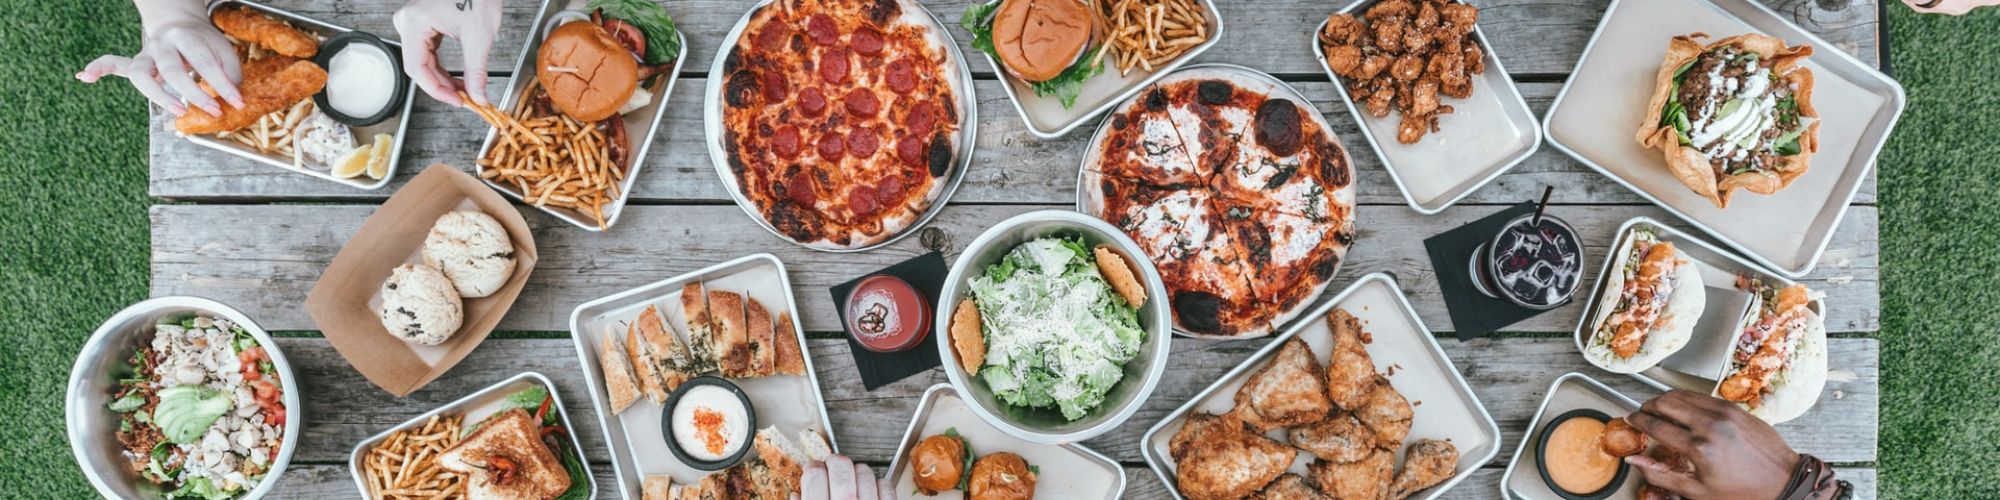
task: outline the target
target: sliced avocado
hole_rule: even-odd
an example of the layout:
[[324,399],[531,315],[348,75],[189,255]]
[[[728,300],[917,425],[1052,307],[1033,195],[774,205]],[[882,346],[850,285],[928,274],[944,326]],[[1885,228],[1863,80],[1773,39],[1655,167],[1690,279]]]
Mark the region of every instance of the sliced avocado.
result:
[[233,403],[228,395],[218,390],[196,386],[175,386],[158,391],[160,402],[155,411],[154,419],[170,442],[178,444],[191,443],[200,438],[218,418],[232,409]]

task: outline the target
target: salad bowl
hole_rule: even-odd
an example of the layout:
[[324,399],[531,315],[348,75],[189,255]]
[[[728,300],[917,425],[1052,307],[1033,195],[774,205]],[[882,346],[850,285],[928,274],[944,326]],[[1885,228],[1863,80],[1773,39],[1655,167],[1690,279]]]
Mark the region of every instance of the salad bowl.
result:
[[[964,397],[973,413],[989,424],[1013,436],[1036,443],[1061,445],[1083,441],[1107,432],[1133,416],[1160,381],[1170,351],[1171,319],[1165,302],[1166,292],[1159,274],[1137,244],[1118,229],[1094,217],[1075,212],[1059,210],[1042,210],[1019,215],[1001,222],[982,233],[960,253],[951,268],[936,304],[935,333],[943,335],[936,344],[951,385]],[[984,377],[963,371],[949,335],[956,303],[974,296],[972,280],[985,274],[987,266],[998,263],[1017,247],[1032,241],[1052,237],[1079,239],[1085,248],[1106,247],[1121,257],[1144,288],[1146,300],[1135,309],[1141,335],[1136,355],[1122,365],[1122,376],[1111,384],[1102,401],[1072,420],[1056,410],[1014,406],[1001,401]]]

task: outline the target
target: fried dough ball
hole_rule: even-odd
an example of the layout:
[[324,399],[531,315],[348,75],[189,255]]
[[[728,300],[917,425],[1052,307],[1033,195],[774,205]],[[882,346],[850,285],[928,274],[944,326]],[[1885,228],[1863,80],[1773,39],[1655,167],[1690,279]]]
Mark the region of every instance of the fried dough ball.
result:
[[1636,455],[1645,451],[1648,444],[1648,437],[1630,425],[1624,419],[1620,418],[1607,422],[1599,443],[1601,450],[1612,456],[1622,458],[1628,456]]

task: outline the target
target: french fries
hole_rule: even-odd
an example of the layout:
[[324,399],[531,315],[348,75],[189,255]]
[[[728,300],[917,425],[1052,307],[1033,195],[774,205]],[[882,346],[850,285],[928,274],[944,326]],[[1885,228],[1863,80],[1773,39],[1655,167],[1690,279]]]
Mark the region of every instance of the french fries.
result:
[[[519,191],[524,202],[541,207],[553,206],[574,210],[594,219],[600,229],[607,226],[604,207],[621,196],[620,186],[626,174],[618,160],[610,157],[608,139],[594,124],[584,123],[559,113],[537,117],[527,98],[522,98],[511,112],[504,112],[489,105],[478,105],[462,92],[461,97],[474,112],[499,132],[499,139],[478,162],[481,177],[503,185],[512,185]],[[530,82],[522,95],[533,95],[538,83]]]
[[298,127],[316,109],[313,99],[302,99],[288,108],[265,115],[251,126],[236,130],[216,133],[218,137],[227,139],[266,154],[273,154],[296,159],[299,155],[292,143]]
[[1094,0],[1108,39],[1107,48],[1099,53],[1098,58],[1112,57],[1122,76],[1128,74],[1135,68],[1152,71],[1207,41],[1212,34],[1208,30],[1208,23],[1197,0]]
[[363,459],[364,474],[371,498],[390,499],[450,499],[466,497],[466,478],[437,466],[435,459],[458,442],[462,433],[460,417],[442,417],[434,415],[418,429],[398,431],[368,450]]

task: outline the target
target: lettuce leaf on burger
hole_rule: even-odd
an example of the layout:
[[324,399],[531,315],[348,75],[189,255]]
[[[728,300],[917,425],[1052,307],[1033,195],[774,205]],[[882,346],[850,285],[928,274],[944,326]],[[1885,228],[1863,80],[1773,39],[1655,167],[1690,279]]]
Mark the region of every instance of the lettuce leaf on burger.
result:
[[1102,72],[1103,65],[1098,55],[1102,47],[1096,43],[1096,18],[1090,6],[1079,0],[1001,0],[967,7],[960,25],[975,36],[971,45],[996,59],[1007,73],[1028,83],[1039,97],[1056,96],[1065,108],[1073,107],[1085,81]]

